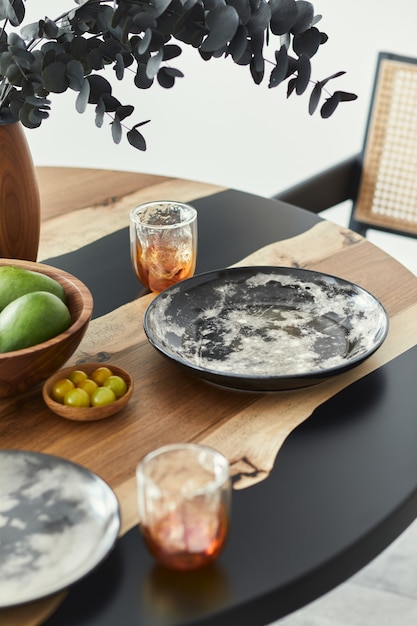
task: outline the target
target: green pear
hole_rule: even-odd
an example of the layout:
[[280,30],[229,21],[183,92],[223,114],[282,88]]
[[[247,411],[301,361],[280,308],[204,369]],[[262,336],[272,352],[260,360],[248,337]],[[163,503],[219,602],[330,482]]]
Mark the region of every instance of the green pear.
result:
[[7,305],[0,314],[0,353],[8,352],[26,348],[44,342],[66,330],[71,325],[71,316],[68,308],[62,300],[54,294],[44,291],[37,291],[22,295]]
[[65,303],[65,293],[62,285],[55,280],[48,276],[39,272],[29,270],[11,265],[0,266],[0,312],[11,302],[24,294],[36,291],[43,291],[53,293]]

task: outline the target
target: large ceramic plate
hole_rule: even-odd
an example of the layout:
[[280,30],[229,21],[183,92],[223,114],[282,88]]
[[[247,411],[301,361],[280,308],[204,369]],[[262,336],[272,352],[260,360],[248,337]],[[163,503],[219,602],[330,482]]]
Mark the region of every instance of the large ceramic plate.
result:
[[238,389],[268,391],[294,388],[311,385],[355,366],[371,355],[385,339],[388,329],[388,317],[381,303],[367,291],[354,284],[336,277],[308,270],[270,266],[233,268],[202,274],[186,280],[165,290],[152,301],[145,314],[144,329],[151,344],[166,357],[186,368],[190,373],[217,384]]
[[44,454],[14,450],[0,450],[0,607],[8,607],[41,598],[62,590],[91,571],[110,552],[117,538],[120,526],[119,506],[115,495],[108,485],[96,475],[83,468],[64,459]]

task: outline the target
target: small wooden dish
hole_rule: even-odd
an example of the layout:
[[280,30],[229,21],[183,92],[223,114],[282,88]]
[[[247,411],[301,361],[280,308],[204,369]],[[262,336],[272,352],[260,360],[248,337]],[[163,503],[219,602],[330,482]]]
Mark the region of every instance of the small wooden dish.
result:
[[[125,407],[129,401],[133,391],[134,385],[132,378],[127,371],[110,363],[80,363],[60,370],[51,376],[44,384],[42,391],[43,398],[48,407],[55,413],[64,418],[76,421],[94,421],[109,417],[115,414]],[[97,368],[102,366],[109,367],[115,375],[121,376],[125,381],[127,385],[127,391],[123,396],[111,403],[100,407],[70,407],[55,401],[52,397],[52,387],[57,380],[65,377],[74,370],[81,369],[89,375]]]

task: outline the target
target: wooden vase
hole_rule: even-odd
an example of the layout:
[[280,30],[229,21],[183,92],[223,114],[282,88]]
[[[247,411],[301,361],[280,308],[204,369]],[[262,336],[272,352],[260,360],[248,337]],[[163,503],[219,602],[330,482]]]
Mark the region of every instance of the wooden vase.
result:
[[19,123],[0,125],[0,257],[36,261],[38,250],[40,234],[40,201],[38,184],[30,150],[22,127]]

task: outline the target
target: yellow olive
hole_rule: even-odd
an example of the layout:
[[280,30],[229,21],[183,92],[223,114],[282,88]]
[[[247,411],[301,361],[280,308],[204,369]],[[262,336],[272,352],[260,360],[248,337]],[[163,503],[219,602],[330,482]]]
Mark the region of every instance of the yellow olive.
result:
[[115,394],[116,398],[120,398],[125,394],[127,389],[127,385],[124,379],[120,376],[116,375],[112,375],[107,378],[104,383],[104,387],[108,387],[108,388],[112,389]]
[[52,390],[52,396],[55,401],[63,404],[64,402],[65,395],[67,392],[75,387],[74,383],[68,378],[61,378],[56,381],[53,385]]
[[91,406],[103,406],[111,403],[116,400],[115,392],[114,394],[113,390],[107,387],[99,387],[92,392],[91,399]]
[[105,366],[101,366],[96,369],[91,373],[90,378],[96,382],[99,386],[103,385],[106,379],[113,374],[113,373],[110,368],[109,368]]
[[82,370],[78,369],[72,371],[68,374],[68,378],[73,382],[75,386],[78,386],[81,381],[85,380],[88,376],[86,372]]
[[84,390],[80,388],[76,387],[68,391],[65,395],[64,400],[64,404],[68,406],[75,407],[86,407],[90,406],[90,397],[88,393]]

